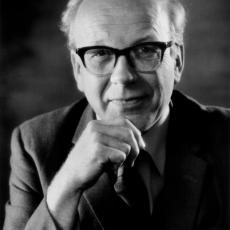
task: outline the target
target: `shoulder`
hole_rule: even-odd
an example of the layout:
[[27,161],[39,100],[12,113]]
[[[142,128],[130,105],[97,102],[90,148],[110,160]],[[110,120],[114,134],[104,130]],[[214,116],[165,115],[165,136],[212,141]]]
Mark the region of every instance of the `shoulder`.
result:
[[171,119],[171,123],[169,123],[171,127],[172,138],[176,145],[182,145],[186,146],[186,151],[193,154],[207,162],[209,166],[213,168],[217,168],[221,175],[226,175],[226,171],[229,167],[229,162],[228,160],[230,152],[229,137],[230,139],[230,110],[226,108],[215,106],[211,106],[203,105],[192,98],[185,95],[179,92],[175,91],[173,94],[172,101],[173,104],[170,117]]
[[73,121],[77,122],[81,116],[87,104],[87,102],[84,98],[80,100],[75,102],[71,104],[43,114],[39,115],[28,120],[19,125],[19,129],[24,133],[32,133],[35,129],[37,133],[38,132],[40,131],[44,134],[45,131],[51,131],[69,123],[73,123],[71,122]]
[[189,139],[190,142],[195,142],[200,143],[211,150],[215,150],[217,153],[220,148],[228,149],[230,133],[230,109],[216,106],[212,106],[204,105],[198,102],[192,98],[181,93],[177,91],[173,92],[172,100],[173,106],[171,115],[171,126],[173,127],[173,131],[182,134],[182,139],[185,138]]
[[73,135],[77,126],[81,116],[84,110],[87,105],[86,99],[82,99],[75,102],[70,105],[60,108],[50,112],[39,115],[33,118],[22,123],[22,124],[15,128],[12,138],[12,143],[17,142],[25,148],[26,152],[30,152],[39,151],[40,148],[44,148],[48,149],[55,145],[57,146],[71,141]]
[[26,121],[14,129],[11,141],[11,167],[18,171],[20,168],[20,172],[33,172],[34,178],[37,171],[39,174],[42,178],[44,189],[46,186],[47,180],[50,181],[61,166],[66,157],[73,146],[72,139],[81,116],[87,104],[87,100],[83,99],[68,106],[43,114]]
[[193,121],[197,123],[197,122],[201,124],[212,123],[212,125],[224,123],[229,123],[230,121],[230,109],[218,106],[216,106],[204,105],[200,103],[193,98],[186,95],[178,91],[174,91],[172,98],[173,105],[176,107],[177,113],[178,115],[178,113],[186,119],[190,118],[191,123]]

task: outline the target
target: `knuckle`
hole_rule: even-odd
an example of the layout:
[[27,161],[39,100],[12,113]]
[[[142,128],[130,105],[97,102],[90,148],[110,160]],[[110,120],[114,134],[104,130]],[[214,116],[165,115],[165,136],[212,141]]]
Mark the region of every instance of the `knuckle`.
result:
[[128,144],[124,144],[124,152],[127,154],[129,154],[131,150],[131,146]]
[[126,159],[126,155],[125,154],[121,154],[120,157],[121,162],[124,162]]
[[118,156],[117,159],[117,163],[123,163],[126,159],[126,154],[121,152]]
[[104,152],[102,148],[102,145],[100,143],[96,143],[95,149],[94,153],[93,160],[97,165],[102,165],[106,162],[106,158]]
[[107,161],[113,164],[120,164],[124,162],[126,158],[126,154],[122,151],[115,151],[111,154],[108,154],[106,155]]

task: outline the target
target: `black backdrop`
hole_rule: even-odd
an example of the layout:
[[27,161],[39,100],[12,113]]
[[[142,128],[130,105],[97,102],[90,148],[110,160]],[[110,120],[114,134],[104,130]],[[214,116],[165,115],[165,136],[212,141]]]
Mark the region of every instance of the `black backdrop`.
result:
[[[16,0],[1,0],[0,11],[0,61],[1,65],[0,72],[0,229],[3,222],[4,214],[4,204],[7,200],[8,194],[9,156],[10,135],[14,127],[25,120],[43,112],[51,110],[69,103],[79,97],[72,75],[72,70],[69,62],[69,58],[65,43],[65,39],[58,27],[61,12],[67,0],[41,0],[37,1],[25,0],[18,1]],[[191,1],[187,0],[189,4],[188,26],[186,32],[186,52],[185,69],[182,81],[178,88],[191,95],[203,103],[230,107],[230,47],[229,43],[230,37],[230,7],[229,0],[195,0]]]

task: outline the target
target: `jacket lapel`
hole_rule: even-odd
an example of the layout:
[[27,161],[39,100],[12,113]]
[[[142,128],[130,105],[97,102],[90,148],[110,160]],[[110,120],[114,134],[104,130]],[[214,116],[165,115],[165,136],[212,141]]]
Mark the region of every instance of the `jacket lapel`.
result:
[[129,206],[125,205],[127,204],[119,198],[113,188],[114,179],[111,179],[109,173],[104,173],[99,179],[96,184],[84,193],[84,198],[89,206],[84,208],[90,208],[93,214],[94,218],[96,218],[99,223],[102,229],[109,229],[113,230],[122,229],[129,229],[131,226],[133,221],[133,217],[131,214]]
[[165,186],[157,202],[156,207],[156,212],[154,218],[163,229],[172,230],[177,230],[179,229],[183,230],[187,230],[192,229],[196,216],[199,206],[203,185],[204,178],[206,169],[206,163],[202,160],[192,154],[174,155],[168,156],[166,161]]
[[205,150],[202,149],[203,137],[197,130],[199,126],[198,120],[190,118],[194,113],[191,109],[183,106],[183,102],[180,101],[174,96],[173,106],[171,108],[169,127],[167,142],[167,154],[166,159],[164,188],[156,203],[156,207],[153,220],[157,225],[161,226],[161,229],[174,230],[188,230],[193,228],[198,210],[202,193],[207,165],[206,161],[199,156],[205,155]]

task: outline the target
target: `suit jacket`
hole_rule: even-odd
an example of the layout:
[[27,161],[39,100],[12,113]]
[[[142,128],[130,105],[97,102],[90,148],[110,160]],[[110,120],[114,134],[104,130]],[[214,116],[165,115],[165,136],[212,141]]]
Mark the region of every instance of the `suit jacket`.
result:
[[[230,152],[230,111],[222,108],[204,106],[174,90],[172,98],[173,105],[171,110],[168,130],[164,187],[155,202],[153,216],[148,219],[144,219],[130,209],[116,194],[108,173],[104,173],[93,187],[84,192],[78,207],[79,222],[74,225],[73,229],[89,229],[93,230],[112,229],[149,229],[152,223],[152,229],[171,230],[200,230],[206,229],[211,230],[230,229],[230,214],[229,210],[230,204],[229,178],[230,174],[229,156]],[[59,169],[73,146],[72,140],[83,112],[88,102],[84,99],[67,107],[37,117],[24,123],[13,132],[12,143],[10,190],[9,200],[6,206],[6,214],[4,230],[18,230],[22,229],[33,230],[47,229],[51,230],[58,229],[46,205],[46,196],[47,188],[55,174]]]

